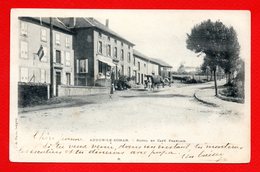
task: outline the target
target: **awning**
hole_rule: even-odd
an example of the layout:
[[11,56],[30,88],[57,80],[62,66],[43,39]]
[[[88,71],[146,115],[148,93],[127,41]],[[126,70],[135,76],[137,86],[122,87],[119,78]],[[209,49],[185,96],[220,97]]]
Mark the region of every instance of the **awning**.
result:
[[116,66],[113,62],[113,60],[111,58],[100,55],[97,55],[97,59],[102,62],[107,64],[108,65],[112,67]]

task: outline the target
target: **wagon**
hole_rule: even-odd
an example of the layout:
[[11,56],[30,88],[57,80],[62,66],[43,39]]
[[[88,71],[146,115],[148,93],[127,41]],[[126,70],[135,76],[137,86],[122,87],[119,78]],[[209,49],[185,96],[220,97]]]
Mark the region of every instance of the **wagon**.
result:
[[155,87],[159,88],[159,86],[163,86],[164,88],[164,84],[165,85],[162,77],[158,75],[146,75],[145,88],[147,88],[150,86],[148,85],[150,81],[151,83],[151,88],[153,88],[154,90]]

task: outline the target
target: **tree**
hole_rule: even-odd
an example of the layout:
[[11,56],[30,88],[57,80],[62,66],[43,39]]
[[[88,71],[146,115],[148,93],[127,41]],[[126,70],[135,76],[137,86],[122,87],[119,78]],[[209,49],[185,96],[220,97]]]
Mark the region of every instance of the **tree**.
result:
[[235,30],[231,27],[226,27],[223,23],[219,21],[213,22],[210,19],[199,24],[194,26],[191,31],[191,34],[187,34],[187,38],[186,42],[187,44],[187,48],[197,53],[205,53],[204,61],[213,73],[214,77],[215,93],[216,97],[218,94],[217,86],[216,71],[218,67],[226,67],[227,71],[232,68],[226,64],[230,61],[229,65],[233,65],[232,60],[230,59],[235,59],[239,52],[240,48],[237,40],[237,36]]
[[181,64],[178,69],[177,72],[180,74],[185,74],[186,73],[185,68],[183,64]]

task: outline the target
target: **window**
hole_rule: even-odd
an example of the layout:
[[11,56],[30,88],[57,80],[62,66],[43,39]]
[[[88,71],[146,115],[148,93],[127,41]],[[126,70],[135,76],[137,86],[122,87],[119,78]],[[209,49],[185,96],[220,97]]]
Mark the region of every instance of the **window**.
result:
[[65,55],[65,64],[66,66],[70,66],[71,64],[71,63],[70,60],[71,62],[70,58],[71,60],[70,56],[70,52],[66,52]]
[[67,85],[71,85],[71,74],[70,73],[66,73],[66,83]]
[[22,58],[23,58],[27,59],[28,57],[28,43],[24,41],[21,41],[20,50],[21,55],[20,53],[21,57]]
[[114,57],[118,58],[117,57],[117,47],[114,47]]
[[124,45],[122,41],[121,44],[122,48]]
[[121,59],[123,62],[124,58],[124,50],[122,48],[121,53]]
[[20,81],[23,82],[28,82],[28,68],[24,68],[22,67],[20,71]]
[[41,29],[41,41],[47,42],[47,33],[46,29]]
[[121,75],[124,75],[124,65],[121,65]]
[[88,59],[79,59],[81,60],[77,60],[77,73],[88,73]]
[[110,37],[108,35],[108,41],[110,41]]
[[144,62],[144,68],[146,68],[146,64]]
[[117,44],[117,40],[116,39],[114,40],[115,44]]
[[55,55],[56,59],[56,63],[62,64],[61,63],[61,51],[60,50],[56,50],[56,57]]
[[68,49],[70,46],[70,42],[69,37],[66,37],[65,40],[65,45]]
[[130,45],[128,45],[128,49],[130,49]]
[[98,53],[102,54],[102,42],[100,40],[98,43]]
[[140,62],[138,62],[138,69],[140,72]]
[[128,76],[131,77],[131,67],[128,67]]
[[129,51],[128,53],[128,61],[130,64],[131,60],[131,55]]
[[134,66],[136,64],[136,60],[134,56],[133,58],[134,59],[133,62]]
[[107,45],[107,56],[111,56],[111,45]]
[[58,45],[60,45],[60,34],[56,33],[55,36],[55,43]]
[[27,23],[23,22],[21,22],[21,35],[26,36],[27,36],[28,32],[28,27]]
[[41,76],[40,81],[41,83],[45,83],[46,81],[46,71],[43,69],[41,69],[40,74],[40,78]]

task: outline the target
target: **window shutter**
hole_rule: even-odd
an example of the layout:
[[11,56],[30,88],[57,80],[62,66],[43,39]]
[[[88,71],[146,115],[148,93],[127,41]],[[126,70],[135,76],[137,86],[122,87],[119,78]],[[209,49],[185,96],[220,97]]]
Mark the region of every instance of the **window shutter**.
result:
[[28,58],[28,43],[24,41],[21,41],[21,46],[20,44],[21,48],[21,57],[24,58]]
[[64,51],[61,51],[61,64],[64,64]]
[[56,51],[57,50],[53,49],[53,62],[56,63]]
[[28,82],[28,77],[29,73],[28,72],[28,68],[21,68],[20,73],[21,80],[20,78],[21,82]]
[[76,64],[77,62],[76,67],[76,72],[79,73],[79,68],[80,68],[79,64],[79,60],[77,58]]
[[85,69],[86,73],[88,73],[88,59],[85,59],[85,67],[86,71]]

